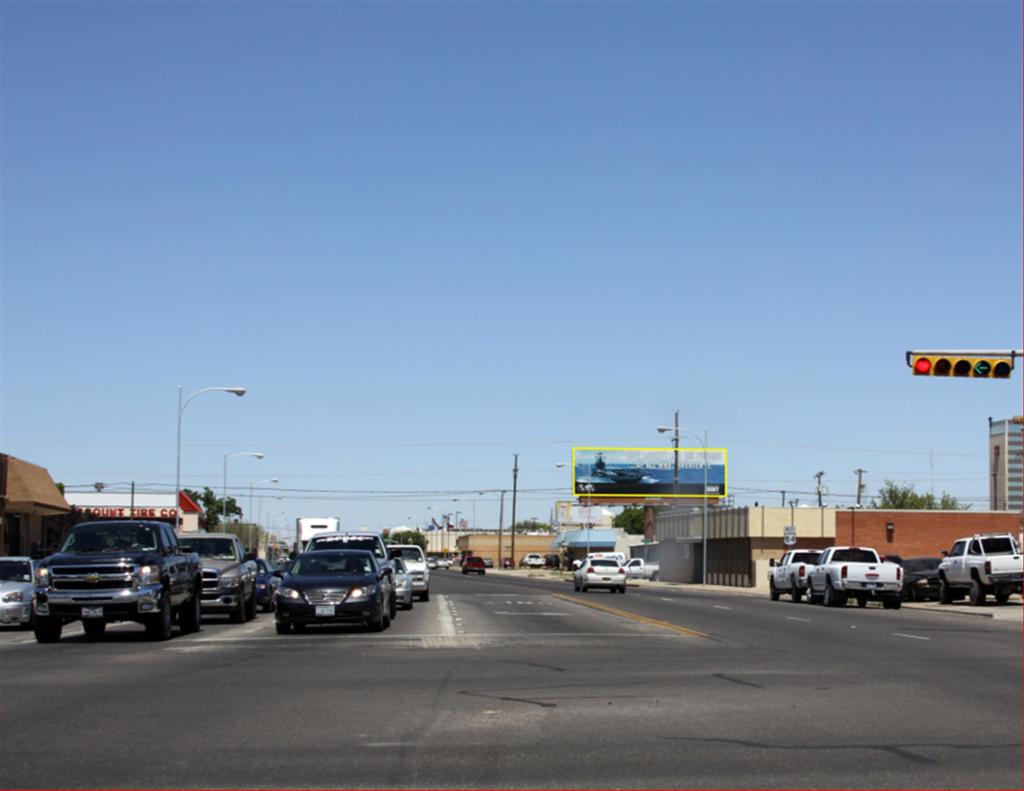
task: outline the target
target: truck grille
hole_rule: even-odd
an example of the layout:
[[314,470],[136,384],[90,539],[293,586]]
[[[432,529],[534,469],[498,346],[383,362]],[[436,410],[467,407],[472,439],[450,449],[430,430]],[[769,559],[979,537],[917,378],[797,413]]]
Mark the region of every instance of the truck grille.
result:
[[309,589],[304,592],[309,603],[313,605],[336,605],[342,603],[346,598],[348,591],[345,589]]
[[219,572],[212,569],[203,569],[202,574],[202,586],[204,590],[217,590],[219,587]]
[[50,571],[51,585],[58,590],[119,590],[130,589],[133,584],[133,566],[124,564],[112,564],[108,565],[51,566]]

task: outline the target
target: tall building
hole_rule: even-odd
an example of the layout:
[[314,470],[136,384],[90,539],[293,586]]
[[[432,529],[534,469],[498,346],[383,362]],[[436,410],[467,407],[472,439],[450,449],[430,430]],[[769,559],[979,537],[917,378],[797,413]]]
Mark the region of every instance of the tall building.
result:
[[1024,427],[1018,419],[1012,418],[997,420],[989,419],[989,452],[990,510],[1008,510],[1020,512],[1024,506],[1024,476],[1022,476],[1022,431]]

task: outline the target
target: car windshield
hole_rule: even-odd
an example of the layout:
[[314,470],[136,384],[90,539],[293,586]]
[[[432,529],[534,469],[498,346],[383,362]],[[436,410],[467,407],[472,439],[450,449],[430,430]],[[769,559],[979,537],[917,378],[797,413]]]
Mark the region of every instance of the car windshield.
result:
[[179,543],[183,551],[195,553],[205,558],[220,560],[236,560],[234,541],[227,538],[180,538]]
[[382,558],[380,547],[381,543],[377,537],[372,536],[339,535],[341,536],[319,536],[311,540],[309,550],[340,549],[357,549],[369,551]]
[[373,573],[373,565],[372,560],[368,555],[348,553],[341,551],[335,552],[324,552],[313,555],[300,555],[293,564],[289,573],[292,577],[303,576],[324,576],[341,575],[352,576],[365,576]]
[[0,581],[9,582],[31,582],[31,566],[29,562],[25,561],[18,561],[0,560]]
[[401,558],[396,558],[393,560],[396,572],[396,573],[401,574],[407,573],[407,568],[404,562]]
[[267,574],[271,572],[271,568],[267,561],[258,558],[256,562],[258,573],[263,574]]
[[855,548],[839,549],[834,552],[831,558],[832,562],[875,563],[879,562],[875,551]]
[[920,572],[932,570],[936,570],[941,560],[940,558],[915,558],[904,561],[902,565],[905,571],[910,572]]
[[393,550],[393,557],[399,557],[408,561],[419,562],[423,562],[423,555],[420,549],[413,547],[405,547]]
[[61,547],[60,552],[87,553],[114,553],[124,551],[156,550],[158,545],[155,531],[148,526],[129,523],[82,526],[73,528]]
[[1014,541],[1008,536],[1003,537],[983,538],[982,544],[985,554],[990,555],[1017,554],[1018,551]]
[[591,566],[599,567],[618,567],[619,563],[612,559],[592,559],[590,563]]
[[820,552],[798,552],[794,553],[790,562],[797,563],[815,563],[820,555]]

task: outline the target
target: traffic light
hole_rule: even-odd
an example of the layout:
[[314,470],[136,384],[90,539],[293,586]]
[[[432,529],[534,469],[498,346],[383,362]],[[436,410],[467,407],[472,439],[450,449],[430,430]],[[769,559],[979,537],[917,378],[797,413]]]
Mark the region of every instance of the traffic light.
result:
[[1000,356],[991,355],[985,356],[964,356],[937,353],[935,354],[912,354],[910,362],[914,376],[956,377],[965,378],[1009,379],[1014,367],[1014,355]]

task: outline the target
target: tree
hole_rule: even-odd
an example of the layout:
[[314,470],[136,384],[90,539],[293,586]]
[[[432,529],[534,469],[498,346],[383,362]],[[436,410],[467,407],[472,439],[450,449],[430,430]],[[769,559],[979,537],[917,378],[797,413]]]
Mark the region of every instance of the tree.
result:
[[968,506],[961,506],[956,497],[945,492],[937,499],[933,493],[918,494],[912,485],[902,486],[887,479],[879,492],[879,498],[872,500],[872,507],[893,510],[966,510]]
[[626,506],[620,514],[616,515],[613,520],[613,527],[623,529],[627,534],[640,535],[645,533],[646,523],[645,507],[641,506]]
[[427,547],[427,540],[425,535],[418,530],[396,530],[390,532],[390,542],[396,544],[404,545],[415,544],[425,551]]
[[554,531],[550,524],[539,522],[531,521],[521,521],[516,523],[513,528],[515,532],[521,534],[531,532],[543,532],[550,533]]
[[[206,517],[206,526],[209,531],[221,526],[225,500],[217,497],[210,487],[204,487],[202,494],[190,489],[182,489],[188,496],[203,507]],[[228,516],[234,515],[241,516],[243,512],[233,497],[226,498]]]

